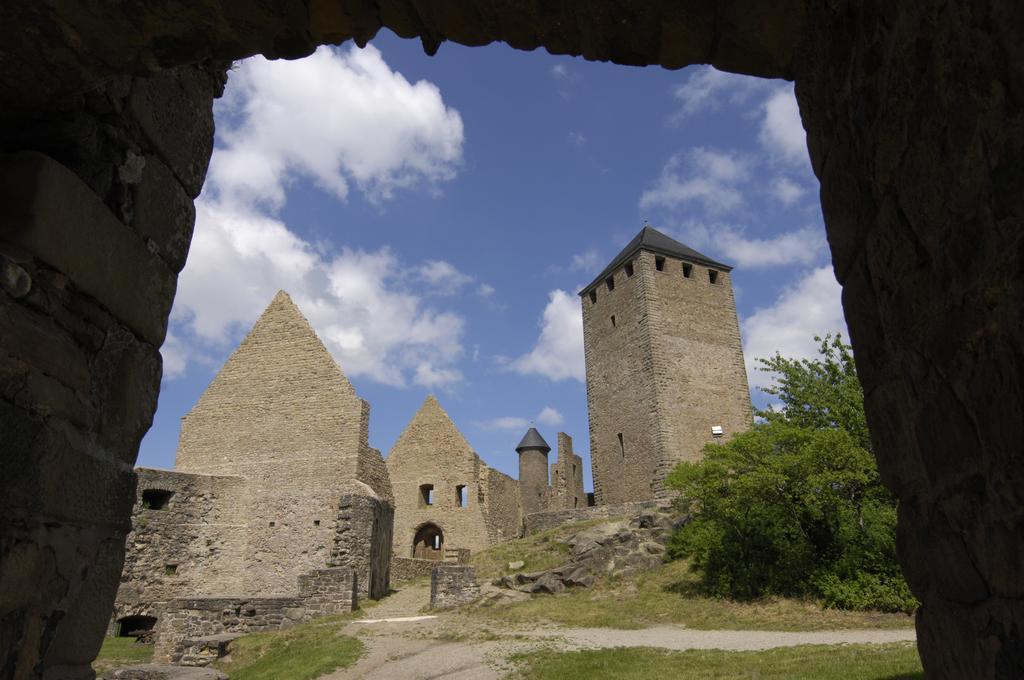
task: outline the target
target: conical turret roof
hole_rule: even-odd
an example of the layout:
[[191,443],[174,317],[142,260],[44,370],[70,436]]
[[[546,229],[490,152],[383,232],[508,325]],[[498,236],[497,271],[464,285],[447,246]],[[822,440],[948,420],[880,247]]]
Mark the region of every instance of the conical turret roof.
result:
[[526,449],[541,449],[546,453],[550,451],[550,447],[537,430],[532,426],[526,433],[515,450],[519,453]]
[[596,278],[578,294],[583,296],[626,262],[634,257],[637,252],[644,250],[716,268],[725,271],[731,271],[732,267],[723,263],[718,262],[680,242],[649,226],[645,226]]

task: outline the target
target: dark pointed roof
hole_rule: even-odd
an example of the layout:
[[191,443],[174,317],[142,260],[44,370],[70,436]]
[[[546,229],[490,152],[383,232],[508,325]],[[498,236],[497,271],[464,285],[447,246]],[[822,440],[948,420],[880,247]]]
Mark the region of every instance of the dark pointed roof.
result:
[[546,453],[550,451],[550,447],[539,433],[536,428],[531,427],[524,436],[515,450],[519,453],[526,449],[542,449]]
[[621,266],[635,256],[637,252],[644,250],[684,260],[701,264],[725,271],[731,271],[731,266],[718,262],[649,226],[645,226],[592,282],[579,292],[580,296],[586,294]]

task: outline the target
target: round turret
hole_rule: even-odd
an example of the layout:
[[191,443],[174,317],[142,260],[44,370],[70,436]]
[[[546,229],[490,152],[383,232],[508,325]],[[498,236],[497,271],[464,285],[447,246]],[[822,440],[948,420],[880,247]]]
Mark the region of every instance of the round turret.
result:
[[547,510],[549,492],[548,473],[548,460],[547,456],[551,449],[536,428],[531,427],[524,436],[516,448],[519,458],[519,482],[524,515]]

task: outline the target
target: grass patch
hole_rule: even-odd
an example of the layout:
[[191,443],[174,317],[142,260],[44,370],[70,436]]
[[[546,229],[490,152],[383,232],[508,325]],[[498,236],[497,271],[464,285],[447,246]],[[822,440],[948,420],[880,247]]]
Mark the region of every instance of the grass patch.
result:
[[352,620],[351,614],[324,618],[280,631],[253,634],[239,638],[231,643],[228,656],[214,664],[216,668],[226,673],[234,680],[276,680],[282,678],[293,680],[309,680],[355,663],[363,653],[365,647],[358,639],[340,634],[340,628]]
[[508,541],[479,552],[471,557],[471,564],[474,566],[479,579],[489,581],[509,573],[508,563],[522,561],[526,564],[518,571],[531,572],[554,568],[566,562],[569,555],[569,549],[563,541],[570,535],[589,527],[620,520],[621,518],[591,520],[564,525],[519,539]]
[[606,678],[620,680],[648,680],[652,678],[741,680],[913,680],[925,677],[914,645],[908,642],[881,645],[802,646],[753,652],[729,652],[718,650],[696,650],[674,652],[645,648],[623,648],[566,652],[544,650],[512,657],[519,667],[517,677],[523,680],[600,680]]
[[913,617],[905,614],[824,609],[816,601],[779,598],[740,602],[706,596],[701,592],[697,575],[691,572],[684,561],[671,562],[631,579],[604,579],[589,589],[571,589],[559,595],[536,595],[525,601],[503,606],[468,610],[472,616],[488,617],[510,625],[534,625],[541,620],[568,626],[637,629],[663,624],[676,624],[702,630],[763,630],[804,631],[861,628],[913,628]]
[[150,663],[154,648],[153,644],[141,644],[136,642],[134,637],[105,637],[96,660],[93,663],[93,668],[98,674],[122,666]]

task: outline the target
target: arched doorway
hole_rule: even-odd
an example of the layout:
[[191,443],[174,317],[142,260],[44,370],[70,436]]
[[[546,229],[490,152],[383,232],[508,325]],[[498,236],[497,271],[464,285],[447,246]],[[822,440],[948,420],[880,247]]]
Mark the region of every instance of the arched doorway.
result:
[[413,544],[413,557],[422,559],[439,560],[443,559],[443,552],[444,536],[442,530],[437,526],[431,523],[427,523],[420,527],[415,534]]

